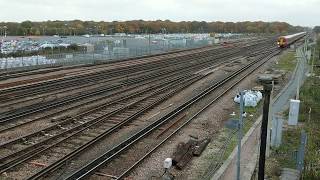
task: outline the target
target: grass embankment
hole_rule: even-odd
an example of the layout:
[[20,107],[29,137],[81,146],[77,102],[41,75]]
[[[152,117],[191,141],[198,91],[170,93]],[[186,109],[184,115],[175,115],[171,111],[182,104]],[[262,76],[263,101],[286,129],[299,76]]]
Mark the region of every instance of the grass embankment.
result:
[[291,52],[291,51],[281,56],[278,62],[275,67],[275,68],[287,71],[291,71],[291,72],[295,69],[296,63],[297,62],[295,56],[295,52]]
[[[246,116],[243,120],[243,136],[245,136],[245,135],[252,126],[258,117],[259,117],[261,108],[263,103],[260,101],[256,107],[244,107],[244,110],[247,114],[247,118]],[[235,133],[231,139],[231,141],[230,145],[226,148],[226,152],[223,159],[226,160],[232,152],[237,145],[238,141],[238,133],[239,132]],[[230,119],[239,119],[239,107],[237,107],[236,112],[237,116],[235,117],[230,117]],[[225,131],[229,131],[231,130],[227,130]]]
[[[298,148],[300,143],[301,133],[304,130],[307,134],[307,143],[305,157],[305,168],[302,174],[303,179],[320,179],[320,111],[320,61],[317,56],[314,64],[319,66],[314,68],[315,76],[309,77],[304,84],[300,91],[300,102],[299,126],[292,128],[288,128],[283,131],[282,142],[281,146],[278,148],[273,150],[270,157],[267,162],[268,174],[273,179],[277,179],[280,174],[280,168],[296,168],[296,162],[294,157],[294,153]],[[287,68],[287,66],[283,64],[281,67]]]
[[[219,163],[223,163],[229,156],[237,145],[237,132],[233,132],[236,130],[232,130],[225,127],[222,127],[217,136],[214,140],[216,142],[214,143],[209,144],[208,148],[211,149],[216,149],[216,151],[212,153],[206,155],[205,159],[207,160],[207,164],[202,168],[206,169],[204,174],[200,174],[197,179],[209,179],[212,177],[207,174],[218,169],[222,164]],[[244,118],[243,131],[243,136],[245,135],[260,114],[260,109],[262,108],[262,104],[260,100],[260,103],[255,107],[245,107],[245,109],[244,109],[248,116]],[[236,116],[230,116],[229,120],[230,119],[238,119],[239,117],[239,106],[237,105],[234,110],[236,114]]]
[[[231,139],[228,138],[229,132],[233,130],[231,130],[224,127],[224,128],[221,129],[219,138],[215,139],[221,143],[226,145],[226,148],[221,150],[217,153],[211,154],[211,155],[207,157],[209,163],[221,161],[224,162],[229,156],[237,145],[237,133],[232,136]],[[252,126],[257,118],[261,115],[262,105],[263,103],[260,101],[258,105],[255,107],[245,107],[244,111],[247,112],[248,116],[244,119],[243,133],[243,137]],[[278,69],[293,72],[295,68],[296,64],[295,52],[287,52],[287,53],[281,56],[278,62],[275,66]],[[230,116],[230,119],[238,119],[239,117],[239,106],[236,106],[235,113],[236,111],[237,116],[234,117]],[[204,179],[202,175],[200,177]]]
[[[280,167],[295,168],[294,153],[295,152],[291,150],[293,149],[297,149],[298,148],[299,140],[297,142],[295,138],[292,137],[299,137],[301,136],[294,131],[288,130],[286,132],[287,134],[283,136],[282,140],[283,144],[290,144],[290,146],[284,145],[276,149],[273,149],[269,158],[267,159],[266,166],[267,175],[273,177],[270,179],[279,179],[276,177],[280,175]],[[285,71],[289,72],[293,72],[296,66],[297,61],[295,55],[297,54],[294,52],[290,51],[280,56],[280,57],[277,64],[275,66],[276,69]],[[288,114],[288,110],[284,110],[283,114]]]
[[[301,91],[300,96],[302,102],[301,105],[299,120],[301,122],[303,122],[303,129],[307,132],[308,138],[307,148],[305,162],[305,170],[303,174],[305,179],[320,179],[320,117],[320,78],[318,77],[310,77],[305,83]],[[320,76],[320,68],[315,68],[315,75]]]

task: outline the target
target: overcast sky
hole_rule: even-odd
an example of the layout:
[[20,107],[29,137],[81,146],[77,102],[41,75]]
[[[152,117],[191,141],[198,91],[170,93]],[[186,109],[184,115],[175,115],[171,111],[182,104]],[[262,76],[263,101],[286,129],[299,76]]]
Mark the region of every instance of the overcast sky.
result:
[[19,22],[27,20],[35,21],[56,20],[71,20],[75,19],[100,21],[129,20],[139,19],[148,20],[155,20],[159,19],[164,20],[168,19],[174,21],[188,21],[192,20],[205,21],[231,21],[235,22],[242,21],[284,21],[294,25],[311,26],[320,25],[320,0],[0,0],[0,21],[15,21]]

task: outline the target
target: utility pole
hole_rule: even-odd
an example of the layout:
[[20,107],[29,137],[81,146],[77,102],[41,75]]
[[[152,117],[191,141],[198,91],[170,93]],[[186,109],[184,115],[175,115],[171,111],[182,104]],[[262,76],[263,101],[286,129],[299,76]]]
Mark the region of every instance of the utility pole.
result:
[[235,128],[238,132],[238,146],[237,163],[237,172],[236,179],[239,180],[240,180],[240,173],[241,149],[241,142],[243,134],[243,127],[244,109],[244,102],[245,104],[244,96],[244,92],[242,91],[239,93],[240,97],[240,103],[239,101],[240,106],[239,119],[229,119],[225,124],[225,125],[227,128],[235,130]]
[[[296,95],[296,100],[300,99],[299,98],[300,84],[300,77],[298,74],[297,80]],[[299,63],[302,63],[300,62],[304,60],[300,59],[301,58],[303,57],[298,57],[298,63],[297,61],[299,67]]]
[[148,29],[147,33],[148,31],[148,53],[151,54],[151,48],[150,50],[151,46],[151,41],[150,32]]
[[238,138],[238,149],[237,170],[237,180],[240,180],[240,169],[241,153],[241,143],[242,137],[243,131],[242,133],[243,124],[243,120],[244,104],[244,100],[243,95],[244,97],[244,93],[242,90],[240,93],[240,114],[239,121]]
[[[297,58],[298,62],[297,60],[298,65],[300,63],[302,63],[303,66],[304,64],[304,58],[308,60],[306,61],[309,62],[309,60],[307,58],[307,40],[305,37],[305,41],[304,48],[301,55],[303,56],[298,55],[300,56]],[[300,90],[300,82],[301,80],[299,75],[297,80],[296,95],[296,100],[300,99],[299,98]],[[304,66],[303,67],[304,69]]]
[[319,52],[317,53],[319,53],[318,56],[318,62],[320,59],[320,47],[318,46],[317,48]]
[[313,71],[314,65],[315,53],[316,49],[314,46],[313,51],[313,53],[311,67],[311,75],[313,75]]
[[267,78],[262,80],[263,86],[264,102],[263,109],[262,126],[261,124],[260,148],[259,165],[258,180],[264,180],[265,168],[266,147],[267,139],[268,124],[269,108],[270,102],[270,98],[272,87],[272,77],[265,77]]
[[7,37],[7,32],[6,29],[7,31],[7,26],[4,26],[5,32],[5,37]]
[[305,37],[305,51],[304,49],[305,58],[307,56],[308,44],[308,40],[306,35]]

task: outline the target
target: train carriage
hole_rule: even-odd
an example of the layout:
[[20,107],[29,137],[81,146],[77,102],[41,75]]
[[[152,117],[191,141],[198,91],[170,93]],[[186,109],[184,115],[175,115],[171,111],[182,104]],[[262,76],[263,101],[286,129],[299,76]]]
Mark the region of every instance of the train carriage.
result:
[[281,36],[279,37],[277,42],[278,46],[278,47],[283,48],[290,46],[291,44],[298,40],[306,35],[306,32],[299,32],[301,33],[291,34],[293,35]]

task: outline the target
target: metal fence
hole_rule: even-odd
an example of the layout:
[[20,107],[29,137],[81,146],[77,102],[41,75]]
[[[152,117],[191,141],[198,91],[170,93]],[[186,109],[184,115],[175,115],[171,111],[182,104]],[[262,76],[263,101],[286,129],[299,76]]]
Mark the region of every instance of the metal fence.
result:
[[0,58],[0,71],[4,71],[27,70],[34,69],[42,67],[59,66],[75,65],[82,64],[93,64],[98,61],[114,61],[129,58],[139,57],[143,56],[167,52],[173,50],[183,49],[187,49],[206,46],[210,43],[207,40],[202,42],[185,44],[168,44],[156,45],[152,44],[148,46],[142,47],[117,47],[107,48],[107,50],[102,50],[104,48],[99,48],[100,50],[98,50],[83,52],[75,52],[54,54],[36,55],[36,56],[8,58]]

